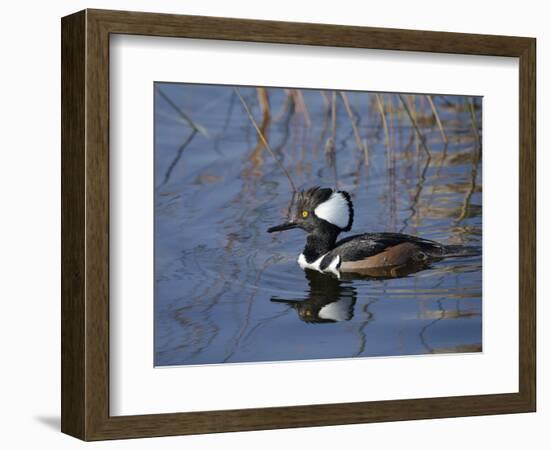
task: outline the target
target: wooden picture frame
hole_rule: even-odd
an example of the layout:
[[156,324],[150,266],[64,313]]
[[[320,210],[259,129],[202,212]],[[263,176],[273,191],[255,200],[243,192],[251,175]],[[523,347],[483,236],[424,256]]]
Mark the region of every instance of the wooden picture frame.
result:
[[[129,438],[344,424],[526,412],[536,411],[536,344],[535,313],[536,249],[535,153],[536,146],[535,105],[536,41],[531,38],[280,22],[98,10],[87,10],[62,18],[62,421],[62,432],[86,440]],[[124,416],[109,416],[109,35],[118,33],[157,36],[375,49],[513,57],[519,58],[520,177],[519,228],[520,255],[519,274],[519,391],[514,393],[281,407],[252,409]]]

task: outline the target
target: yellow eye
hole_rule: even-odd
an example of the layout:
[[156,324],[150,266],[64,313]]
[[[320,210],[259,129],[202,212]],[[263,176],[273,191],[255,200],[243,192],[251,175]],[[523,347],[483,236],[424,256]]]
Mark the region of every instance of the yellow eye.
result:
[[307,218],[309,214],[308,211],[302,211],[302,216],[303,218]]

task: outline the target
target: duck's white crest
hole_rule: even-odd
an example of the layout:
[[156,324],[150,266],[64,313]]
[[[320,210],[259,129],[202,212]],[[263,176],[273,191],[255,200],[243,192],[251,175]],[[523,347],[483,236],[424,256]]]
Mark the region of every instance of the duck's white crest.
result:
[[351,213],[348,201],[342,192],[334,192],[327,200],[315,208],[314,212],[316,216],[326,221],[343,229],[347,227],[350,221],[350,215]]

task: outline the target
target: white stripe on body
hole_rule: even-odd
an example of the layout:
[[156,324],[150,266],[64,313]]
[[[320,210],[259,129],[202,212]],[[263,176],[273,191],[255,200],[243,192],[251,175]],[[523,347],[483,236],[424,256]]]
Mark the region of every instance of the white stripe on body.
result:
[[298,259],[298,263],[302,269],[309,268],[323,273],[326,272],[331,272],[339,278],[340,277],[340,273],[338,269],[339,264],[341,259],[339,255],[332,259],[332,260],[326,269],[322,270],[320,267],[321,262],[326,255],[326,253],[313,262],[308,264],[305,257],[302,252],[302,254],[300,254]]

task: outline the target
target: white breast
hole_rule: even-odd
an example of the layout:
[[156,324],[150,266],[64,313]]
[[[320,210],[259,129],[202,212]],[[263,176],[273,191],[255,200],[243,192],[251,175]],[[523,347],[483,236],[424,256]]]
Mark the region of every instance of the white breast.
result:
[[336,276],[340,277],[340,272],[339,274],[338,266],[340,262],[340,256],[338,255],[334,257],[326,269],[323,271],[320,267],[321,262],[326,255],[326,253],[313,262],[308,264],[305,257],[302,252],[302,254],[300,254],[298,259],[298,263],[302,269],[306,268],[316,270],[320,272],[333,272]]
[[302,269],[308,268],[322,272],[320,268],[320,264],[325,255],[323,255],[316,260],[314,262],[310,263],[307,262],[305,257],[302,252],[302,254],[300,254],[298,259],[298,263]]

